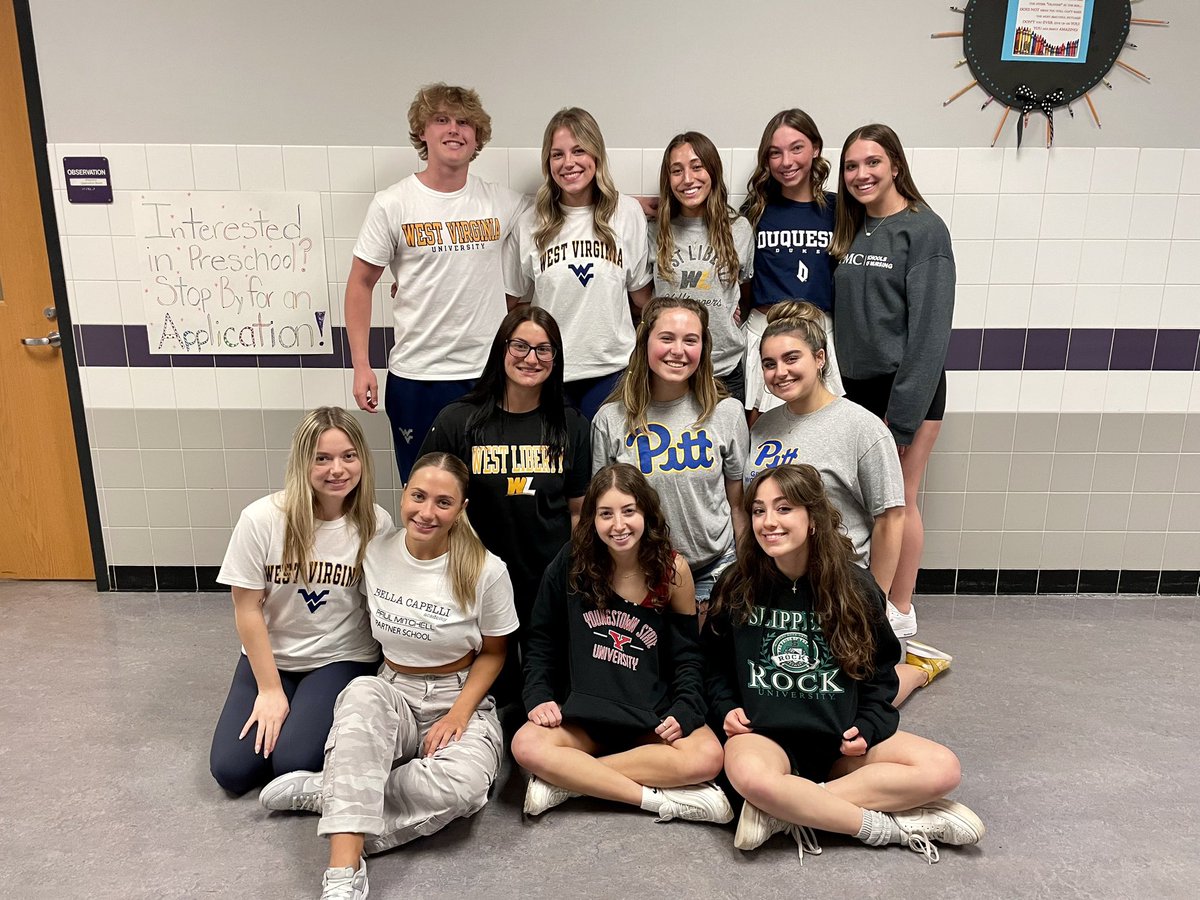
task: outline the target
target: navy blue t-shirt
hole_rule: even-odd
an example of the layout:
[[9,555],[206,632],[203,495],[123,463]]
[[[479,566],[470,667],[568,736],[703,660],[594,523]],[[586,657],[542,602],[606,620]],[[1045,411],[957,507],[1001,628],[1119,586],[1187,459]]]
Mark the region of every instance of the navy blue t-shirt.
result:
[[756,230],[753,288],[753,302],[755,306],[767,306],[784,299],[806,299],[828,313],[832,307],[832,278],[833,264],[827,253],[833,236],[836,196],[827,192],[827,205],[822,211],[815,202],[795,202],[781,198],[767,205]]

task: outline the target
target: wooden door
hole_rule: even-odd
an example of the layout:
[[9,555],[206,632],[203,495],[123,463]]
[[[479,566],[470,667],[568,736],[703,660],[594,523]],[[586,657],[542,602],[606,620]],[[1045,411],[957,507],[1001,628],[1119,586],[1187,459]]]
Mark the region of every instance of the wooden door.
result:
[[62,351],[52,346],[24,346],[21,338],[43,337],[65,325],[65,320],[49,320],[42,311],[55,305],[39,195],[13,3],[0,0],[0,501],[6,506],[6,525],[0,541],[0,578],[37,579],[93,579],[91,550]]

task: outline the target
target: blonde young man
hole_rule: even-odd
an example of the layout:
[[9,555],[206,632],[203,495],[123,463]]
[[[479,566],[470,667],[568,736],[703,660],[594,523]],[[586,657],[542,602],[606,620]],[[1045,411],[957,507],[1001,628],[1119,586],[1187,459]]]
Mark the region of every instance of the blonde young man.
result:
[[526,200],[516,192],[470,175],[468,168],[491,137],[491,120],[474,90],[440,83],[420,88],[409,109],[410,139],[427,168],[375,194],[357,241],[345,296],[346,331],[354,369],[353,396],[361,409],[376,413],[381,392],[371,365],[370,328],[373,289],[387,266],[397,282],[392,301],[395,342],[388,355],[385,408],[391,424],[399,472],[405,481],[432,420],[444,405],[464,395],[481,372],[493,335],[507,311],[500,250]]

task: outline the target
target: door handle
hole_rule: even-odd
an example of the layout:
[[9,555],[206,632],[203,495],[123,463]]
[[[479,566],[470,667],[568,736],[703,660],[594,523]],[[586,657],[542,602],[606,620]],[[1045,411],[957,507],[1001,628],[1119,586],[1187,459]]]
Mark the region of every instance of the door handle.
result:
[[51,346],[57,348],[61,346],[61,334],[57,331],[52,331],[46,337],[36,338],[25,338],[21,339],[21,343],[26,346]]

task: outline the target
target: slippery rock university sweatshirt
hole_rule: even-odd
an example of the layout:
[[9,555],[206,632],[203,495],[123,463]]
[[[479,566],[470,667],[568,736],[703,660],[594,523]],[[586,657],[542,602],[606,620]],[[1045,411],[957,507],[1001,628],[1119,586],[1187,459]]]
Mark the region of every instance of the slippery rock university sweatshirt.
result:
[[778,577],[756,601],[748,622],[734,628],[723,614],[714,616],[705,624],[706,681],[714,724],[721,723],[731,710],[742,706],[755,732],[772,737],[785,747],[807,745],[820,755],[838,754],[843,732],[855,725],[870,748],[896,732],[900,717],[892,702],[899,687],[894,667],[901,651],[885,615],[883,594],[866,571],[851,567],[878,611],[873,625],[876,647],[874,669],[863,681],[854,680],[845,673],[829,649],[820,618],[814,611],[814,595],[807,576],[794,582]]

